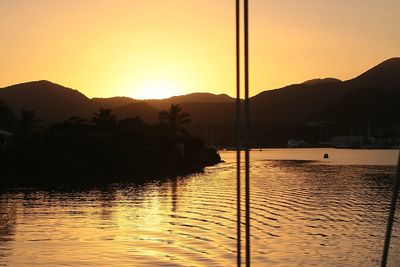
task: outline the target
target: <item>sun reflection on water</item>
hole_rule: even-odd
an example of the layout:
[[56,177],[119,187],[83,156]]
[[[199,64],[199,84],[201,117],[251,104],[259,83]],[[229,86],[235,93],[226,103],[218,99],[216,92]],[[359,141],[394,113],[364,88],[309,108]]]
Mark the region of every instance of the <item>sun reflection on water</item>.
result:
[[[225,163],[208,168],[203,173],[161,181],[154,181],[143,185],[113,186],[103,189],[70,192],[54,191],[20,191],[0,194],[0,265],[19,266],[35,265],[44,266],[60,266],[64,265],[91,266],[117,265],[122,266],[231,266],[235,264],[236,235],[235,172],[234,152],[222,152]],[[319,164],[315,162],[268,160],[268,152],[252,152],[252,187],[251,200],[252,262],[254,266],[374,266],[379,265],[391,188],[391,179],[395,170],[395,166],[375,165],[355,165]],[[400,225],[396,221],[391,259],[393,266],[400,261],[400,252],[395,248],[400,244],[399,235]]]

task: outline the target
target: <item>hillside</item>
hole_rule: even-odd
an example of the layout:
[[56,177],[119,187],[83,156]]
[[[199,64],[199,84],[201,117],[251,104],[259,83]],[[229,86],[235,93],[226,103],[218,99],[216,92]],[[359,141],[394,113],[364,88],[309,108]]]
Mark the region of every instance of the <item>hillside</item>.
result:
[[291,85],[280,89],[265,91],[255,96],[250,99],[251,107],[252,123],[289,123],[298,122],[306,119],[313,114],[321,112],[332,104],[347,92],[349,88],[342,82],[333,81],[333,82],[316,83],[308,84],[307,83]]
[[360,75],[346,82],[349,86],[356,89],[363,87],[380,88],[385,89],[396,90],[400,88],[400,57],[396,57],[387,60],[381,63]]
[[3,99],[17,117],[19,116],[21,109],[32,109],[36,111],[38,117],[45,122],[52,122],[64,119],[73,116],[78,116],[87,117],[95,111],[95,107],[89,98],[78,91],[47,81],[40,81],[23,83],[10,86],[0,89],[0,99]]
[[[305,125],[309,120],[345,121],[351,118],[359,120],[367,120],[372,117],[378,120],[398,118],[399,114],[394,107],[400,102],[400,58],[393,58],[385,61],[356,77],[346,81],[341,81],[333,78],[313,79],[300,84],[294,84],[278,89],[265,91],[251,98],[251,122],[254,126],[253,133],[256,142],[266,137],[265,130],[269,131],[278,125],[285,133],[276,133],[272,135],[283,135],[282,140],[290,135],[296,125]],[[158,111],[168,109],[171,104],[181,104],[182,108],[192,116],[191,130],[195,134],[206,139],[210,137],[210,132],[218,132],[223,135],[225,140],[232,140],[235,111],[235,103],[234,99],[224,94],[217,95],[209,93],[196,93],[159,100],[136,100],[128,97],[96,98],[90,99],[78,91],[46,81],[39,81],[13,85],[0,90],[0,96],[17,116],[22,108],[36,109],[39,118],[46,122],[58,121],[73,116],[90,117],[99,107],[110,108],[120,118],[139,116],[146,122],[156,123]]]
[[372,88],[362,88],[351,91],[343,97],[339,99],[319,116],[319,119],[329,120],[338,123],[366,120],[400,120],[400,111],[399,106],[400,94],[400,90],[395,91],[393,90],[377,88]]
[[134,102],[112,109],[113,113],[116,114],[118,119],[123,119],[131,117],[140,117],[144,122],[149,123],[156,123],[158,118],[158,110],[153,107],[147,103],[145,102]]
[[[348,81],[341,81],[333,78],[309,80],[301,84],[297,84],[274,90],[265,91],[251,98],[251,108],[252,122],[257,123],[291,123],[303,121],[308,119],[316,114],[320,114],[329,108],[351,92],[360,88],[377,88],[391,90],[400,90],[400,58],[392,58],[376,66],[362,74]],[[373,92],[378,94],[378,91]]]
[[192,103],[225,103],[234,102],[235,99],[225,94],[217,94],[219,95],[208,93],[192,93],[187,95],[175,96],[166,99],[156,100],[143,100],[145,101],[154,107],[160,110],[164,110],[170,108],[171,104]]
[[132,103],[140,102],[140,100],[133,99],[128,97],[118,96],[119,97],[101,98],[91,98],[92,102],[94,102],[99,106],[106,108],[111,109]]
[[223,103],[234,102],[235,99],[225,94],[199,93],[191,93],[191,94],[176,96],[164,99],[149,99],[143,100],[135,99],[128,97],[123,97],[97,98],[92,98],[92,102],[93,101],[102,106],[106,108],[114,108],[132,103],[144,102],[148,103],[152,106],[160,110],[169,108],[170,104],[178,104],[186,102],[212,103]]

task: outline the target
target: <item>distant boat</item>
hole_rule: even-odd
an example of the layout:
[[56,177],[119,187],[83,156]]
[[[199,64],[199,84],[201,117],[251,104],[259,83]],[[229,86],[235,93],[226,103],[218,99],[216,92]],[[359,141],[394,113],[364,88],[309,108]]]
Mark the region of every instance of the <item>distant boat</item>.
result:
[[301,140],[290,139],[287,144],[287,147],[290,148],[306,147],[307,145],[307,143],[305,141]]
[[364,142],[364,138],[361,136],[334,136],[332,139],[332,145],[336,148],[360,148],[363,146]]

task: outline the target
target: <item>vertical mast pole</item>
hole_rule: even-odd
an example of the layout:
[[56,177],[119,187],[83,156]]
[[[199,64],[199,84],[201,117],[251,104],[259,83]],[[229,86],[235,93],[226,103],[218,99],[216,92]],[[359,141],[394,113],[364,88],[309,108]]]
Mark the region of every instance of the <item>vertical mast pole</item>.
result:
[[395,214],[397,203],[398,194],[400,187],[400,152],[399,155],[397,170],[397,174],[395,178],[395,182],[393,190],[392,197],[391,205],[388,218],[387,227],[384,246],[383,254],[382,256],[381,267],[386,267],[389,250],[391,236],[392,232],[392,228]]
[[248,19],[249,21],[248,12],[248,0],[244,0],[244,78],[245,96],[244,105],[245,125],[244,129],[245,153],[245,194],[246,232],[246,267],[250,267],[250,176],[249,163],[250,159],[249,146],[250,115],[249,102],[249,42],[249,38]]
[[240,123],[241,119],[240,112],[241,108],[240,107],[241,103],[240,102],[240,0],[236,0],[236,12],[235,16],[236,22],[236,158],[237,164],[236,168],[237,184],[236,183],[237,191],[237,266],[240,267],[241,265],[241,153],[240,143],[241,139],[240,128]]

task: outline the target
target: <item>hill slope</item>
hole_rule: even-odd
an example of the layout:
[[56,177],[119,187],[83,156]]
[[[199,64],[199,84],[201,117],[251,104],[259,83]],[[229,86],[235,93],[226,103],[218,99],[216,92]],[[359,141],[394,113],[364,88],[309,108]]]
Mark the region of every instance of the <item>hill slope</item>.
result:
[[158,110],[147,103],[145,102],[134,102],[116,108],[111,111],[115,114],[116,114],[118,119],[123,119],[131,117],[140,117],[144,122],[149,123],[156,123],[158,118]]
[[306,84],[301,84],[291,85],[280,89],[265,91],[255,96],[250,99],[251,107],[251,115],[253,123],[291,123],[301,121],[306,119],[313,114],[321,112],[332,104],[347,92],[348,88],[343,82],[333,81],[335,82],[330,82]]
[[141,101],[139,100],[133,99],[129,97],[117,96],[119,97],[101,98],[92,98],[91,100],[99,106],[106,108],[111,109],[132,103],[136,103]]
[[[291,123],[303,121],[311,117],[315,114],[320,114],[334,105],[342,98],[346,97],[351,91],[363,88],[378,88],[384,90],[400,90],[400,58],[392,58],[381,63],[353,79],[346,81],[342,81],[330,78],[326,79],[316,79],[274,90],[265,91],[251,98],[251,110],[252,122],[257,123]],[[373,91],[377,95],[380,91]]]
[[386,89],[395,90],[400,88],[400,58],[396,57],[387,60],[381,63],[360,75],[346,82],[350,86],[353,88],[370,87]]
[[[386,117],[392,113],[398,116],[393,108],[400,100],[400,58],[392,58],[381,63],[360,75],[348,81],[342,81],[332,78],[310,80],[300,84],[296,84],[273,90],[265,91],[251,98],[251,124],[268,126],[273,125],[296,125],[303,124],[309,120],[327,120],[344,121],[355,114],[358,119],[364,119],[374,113],[379,117]],[[233,131],[235,104],[234,99],[224,94],[218,95],[207,93],[196,93],[159,100],[136,100],[128,97],[98,98],[90,99],[76,90],[68,88],[46,81],[38,81],[14,85],[0,89],[0,98],[18,115],[22,108],[28,108],[36,110],[39,118],[46,122],[60,120],[73,116],[89,117],[100,107],[111,108],[118,118],[138,116],[147,122],[157,122],[157,111],[168,109],[172,103],[182,105],[183,110],[191,114],[193,123],[192,128],[195,134],[204,137],[209,128],[218,127],[215,125],[231,125],[226,127],[226,131]],[[263,134],[259,133],[261,139]]]
[[32,109],[36,111],[38,117],[42,120],[48,122],[59,121],[57,120],[65,119],[71,116],[78,116],[87,117],[93,113],[95,109],[91,101],[84,95],[78,91],[47,81],[41,81],[29,82],[10,86],[0,89],[0,99],[3,99],[12,110],[15,115],[18,116],[23,108],[28,109]]

